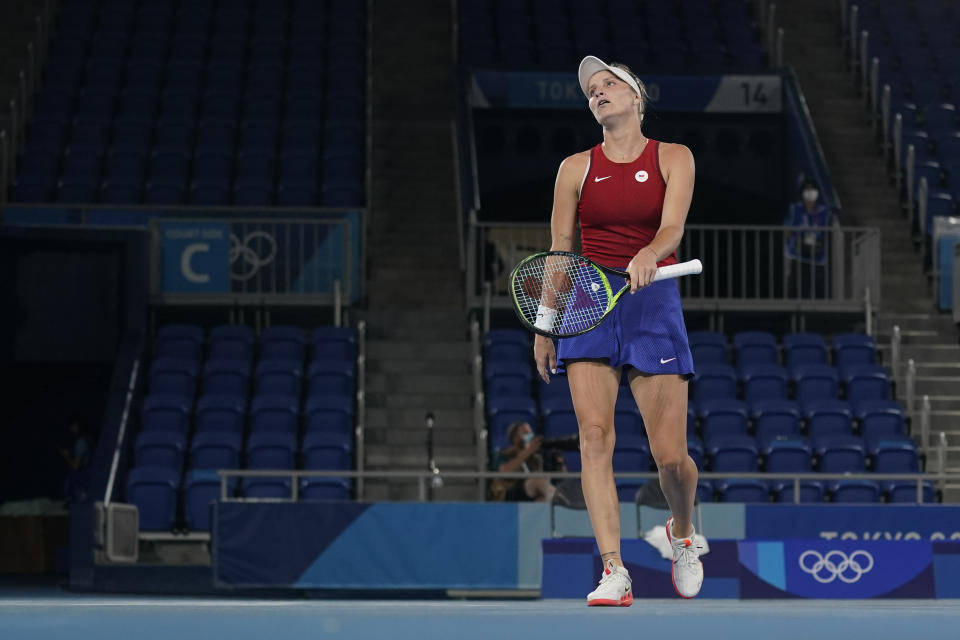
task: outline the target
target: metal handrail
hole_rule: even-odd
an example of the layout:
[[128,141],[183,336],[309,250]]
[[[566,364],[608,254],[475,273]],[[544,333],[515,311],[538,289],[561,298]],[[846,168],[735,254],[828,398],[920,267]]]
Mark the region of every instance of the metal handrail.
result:
[[921,451],[926,455],[928,454],[930,445],[929,445],[931,413],[931,403],[929,395],[924,394],[922,398],[920,425]]
[[881,135],[883,156],[885,161],[889,162],[891,150],[890,146],[891,142],[890,137],[890,114],[892,95],[890,84],[885,84],[883,87],[880,110],[881,110],[881,124],[882,130]]
[[131,368],[124,404],[108,477],[103,502],[106,508],[112,501],[113,492],[122,452],[126,444],[125,436],[131,412],[131,408],[136,388],[136,383],[140,365],[140,359],[136,357]]
[[878,124],[878,110],[879,106],[878,101],[879,87],[878,89],[879,58],[874,56],[871,61],[869,84],[869,110],[870,120],[875,135]]
[[954,245],[952,277],[952,317],[955,322],[960,323],[960,243]]
[[905,394],[906,396],[906,407],[908,414],[913,414],[915,410],[916,376],[916,367],[914,359],[910,358],[907,363],[906,386]]
[[859,5],[852,5],[850,10],[849,31],[849,43],[848,62],[851,73],[856,73],[856,58],[858,50],[857,43],[859,16]]
[[891,335],[890,347],[891,355],[891,364],[892,376],[895,384],[899,386],[899,382],[901,375],[901,355],[902,335],[901,330],[899,325],[894,325]]
[[[355,423],[355,437],[356,445],[355,458],[356,468],[360,471],[365,471],[365,456],[366,378],[366,320],[360,320],[357,324],[358,354],[357,358],[358,362],[357,389],[356,393],[357,411]],[[362,500],[365,493],[364,479],[360,477],[357,482],[357,497]]]
[[920,178],[918,190],[918,196],[917,206],[914,214],[914,208],[911,207],[910,214],[911,230],[913,227],[913,221],[915,215],[917,218],[916,225],[919,230],[920,237],[923,238],[926,236],[926,227],[929,185],[926,176]]

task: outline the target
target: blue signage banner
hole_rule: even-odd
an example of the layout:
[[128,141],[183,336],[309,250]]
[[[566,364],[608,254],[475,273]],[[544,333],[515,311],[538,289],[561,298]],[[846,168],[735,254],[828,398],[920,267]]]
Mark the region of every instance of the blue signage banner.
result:
[[170,293],[228,292],[230,287],[229,274],[230,225],[216,222],[164,222],[159,223],[159,231],[161,235],[163,292]]
[[[664,111],[711,112],[724,113],[780,113],[783,109],[783,83],[780,75],[735,75],[719,76],[680,75],[674,76],[641,76],[656,109]],[[587,103],[574,73],[479,71],[473,74],[470,85],[469,102],[475,108],[499,107],[516,108],[581,109]]]
[[745,511],[745,538],[760,539],[784,539],[799,538],[832,540],[909,541],[913,540],[960,541],[960,509],[949,505],[850,505],[840,508],[830,505],[772,505],[747,505]]

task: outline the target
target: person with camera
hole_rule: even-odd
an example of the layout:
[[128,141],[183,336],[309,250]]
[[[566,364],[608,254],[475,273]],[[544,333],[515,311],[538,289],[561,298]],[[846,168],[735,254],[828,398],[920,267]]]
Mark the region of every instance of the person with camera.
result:
[[[498,451],[494,461],[494,468],[501,472],[566,471],[561,451],[557,449],[544,448],[544,437],[535,435],[529,422],[514,422],[508,426],[507,435],[510,445],[506,448]],[[508,501],[551,501],[556,489],[549,479],[541,477],[532,477],[524,479],[495,479],[491,486],[492,499]]]

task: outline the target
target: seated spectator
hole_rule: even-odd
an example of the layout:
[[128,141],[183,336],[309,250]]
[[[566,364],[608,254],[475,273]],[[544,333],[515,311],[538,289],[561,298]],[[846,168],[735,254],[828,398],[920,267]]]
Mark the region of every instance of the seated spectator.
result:
[[788,231],[785,250],[788,287],[788,296],[793,297],[799,296],[804,299],[829,297],[827,273],[828,255],[828,234],[823,230],[832,223],[832,212],[829,206],[820,199],[820,191],[816,181],[805,177],[800,186],[799,199],[790,205],[783,225],[790,227],[809,227],[810,229],[797,229]]
[[[544,460],[540,452],[544,437],[535,435],[530,425],[525,422],[514,422],[508,428],[507,434],[510,446],[503,450],[499,450],[494,458],[494,468],[502,472],[528,472],[544,470]],[[537,477],[524,479],[496,479],[491,484],[491,498],[495,500],[516,501],[551,501],[555,492],[555,488],[548,478]],[[553,452],[552,470],[566,471],[562,456],[559,452]]]

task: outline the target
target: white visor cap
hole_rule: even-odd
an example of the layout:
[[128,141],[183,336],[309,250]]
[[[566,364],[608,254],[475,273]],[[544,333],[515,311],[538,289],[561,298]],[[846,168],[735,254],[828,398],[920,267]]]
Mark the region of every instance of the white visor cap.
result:
[[612,67],[607,64],[595,56],[587,56],[580,62],[578,74],[580,86],[585,96],[589,99],[588,84],[590,79],[595,73],[606,70],[618,77],[630,86],[637,95],[642,95],[637,83],[631,75],[626,71],[617,67]]

